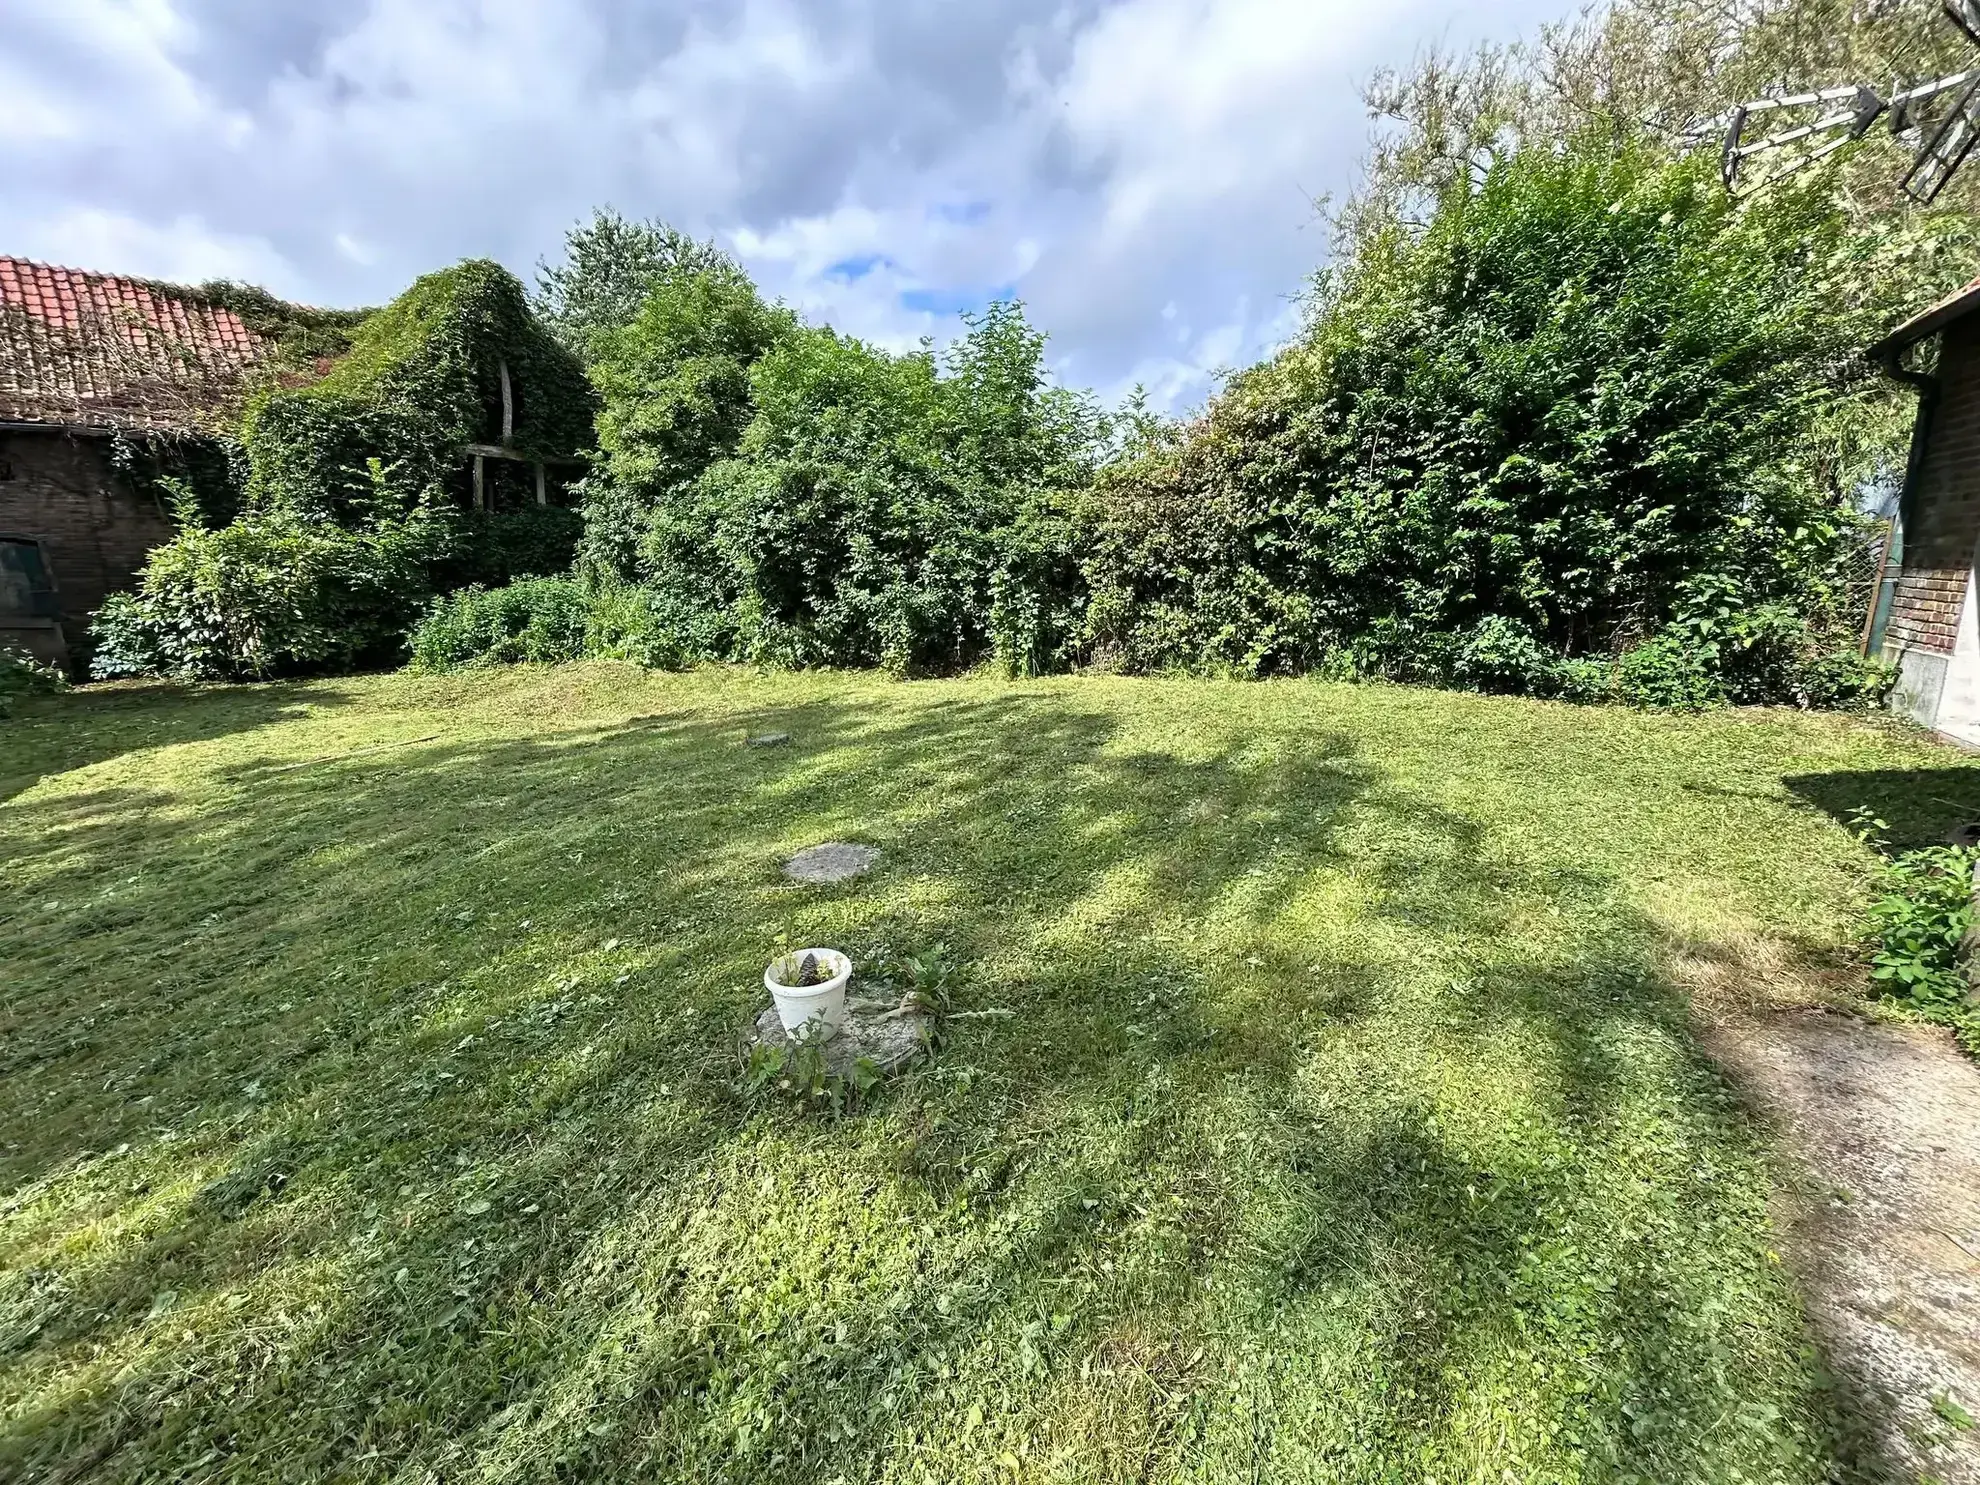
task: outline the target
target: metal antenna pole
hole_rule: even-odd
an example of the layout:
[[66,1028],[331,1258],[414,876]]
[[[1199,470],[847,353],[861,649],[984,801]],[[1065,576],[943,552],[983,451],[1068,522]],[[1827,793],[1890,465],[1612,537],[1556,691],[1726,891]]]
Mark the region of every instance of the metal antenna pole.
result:
[[[1888,114],[1893,135],[1918,129],[1922,143],[1901,188],[1921,205],[1933,201],[1980,142],[1980,66],[1894,91],[1888,100],[1868,85],[1848,85],[1746,102],[1692,133],[1698,141],[1721,131],[1721,176],[1727,191],[1746,196],[1813,166],[1864,136],[1879,117]],[[1786,110],[1816,108],[1834,104],[1812,120],[1752,139],[1745,137],[1754,118]],[[1946,18],[1980,46],[1980,0],[1942,0]],[[1957,90],[1960,94],[1950,113],[1936,125],[1921,115],[1918,105]],[[1747,161],[1779,153],[1785,156],[1771,169],[1749,172]]]

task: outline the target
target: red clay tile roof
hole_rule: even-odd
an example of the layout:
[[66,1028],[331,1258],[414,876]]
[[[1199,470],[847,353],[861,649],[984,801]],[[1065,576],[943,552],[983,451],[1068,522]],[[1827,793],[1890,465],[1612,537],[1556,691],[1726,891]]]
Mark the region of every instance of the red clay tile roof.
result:
[[0,422],[180,430],[194,429],[237,397],[244,370],[268,353],[269,347],[234,311],[174,295],[170,289],[127,278],[56,267],[0,255]]

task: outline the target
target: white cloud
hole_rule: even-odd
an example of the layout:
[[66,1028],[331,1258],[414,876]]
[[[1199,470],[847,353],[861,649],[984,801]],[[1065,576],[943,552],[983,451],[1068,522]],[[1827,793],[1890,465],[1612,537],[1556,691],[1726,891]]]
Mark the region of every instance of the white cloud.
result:
[[[1257,356],[1294,325],[1289,299],[1325,251],[1311,197],[1346,187],[1366,128],[1353,84],[1380,63],[1402,61],[1451,22],[1426,0],[1377,7],[1322,0],[748,0],[356,0],[344,7],[271,6],[264,0],[5,0],[9,30],[0,65],[9,188],[0,194],[0,247],[90,267],[184,277],[245,276],[314,303],[380,302],[425,269],[466,256],[495,256],[526,276],[570,223],[603,202],[722,238],[774,294],[839,327],[897,348],[956,331],[955,309],[1009,287],[1027,299],[1064,374],[1115,396],[1138,378],[1172,406],[1202,397],[1218,369]],[[1457,23],[1507,33],[1565,0],[1502,0],[1499,15]]]
[[101,268],[169,282],[202,282],[218,278],[261,283],[294,281],[294,268],[265,240],[213,231],[197,217],[185,215],[159,225],[105,210],[78,207],[28,226],[7,240],[9,253],[70,266]]
[[[1339,0],[1131,0],[1106,12],[1079,39],[1067,77],[1042,100],[1059,103],[1065,128],[1083,159],[1108,167],[1103,227],[1116,244],[1156,216],[1266,189],[1297,198],[1299,172],[1338,152],[1337,125],[1356,116],[1351,71],[1370,64],[1366,41],[1376,14],[1369,6]],[[1323,78],[1332,85],[1333,97],[1314,84]]]
[[[0,54],[0,95],[8,100],[0,113],[0,136],[11,134],[20,139],[77,140],[102,135],[122,123],[153,130],[195,123],[234,132],[242,120],[214,109],[176,59],[193,34],[170,0],[11,0],[7,20],[11,46]],[[51,50],[68,65],[52,71],[36,53]]]

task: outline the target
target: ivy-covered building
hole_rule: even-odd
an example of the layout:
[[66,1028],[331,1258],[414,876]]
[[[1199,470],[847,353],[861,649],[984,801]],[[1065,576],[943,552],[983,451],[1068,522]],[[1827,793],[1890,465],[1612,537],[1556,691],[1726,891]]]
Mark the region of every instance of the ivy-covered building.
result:
[[1900,668],[1892,707],[1959,741],[1980,745],[1980,602],[1975,567],[1980,548],[1980,278],[1907,321],[1870,350],[1892,375],[1913,385],[1919,393],[1919,407],[1900,504],[1897,537],[1886,571],[1887,603],[1878,617],[1883,654]]
[[266,358],[270,345],[233,310],[142,281],[0,257],[0,643],[60,664],[78,659],[89,617],[110,593],[129,588],[151,549],[173,535],[173,520],[155,490],[144,494],[129,476],[132,454],[150,443],[198,438],[218,409],[237,399],[246,373]]
[[[370,575],[367,638],[340,663],[388,663],[406,624],[435,592],[568,567],[580,525],[568,491],[592,443],[592,391],[578,362],[535,320],[520,282],[497,264],[473,260],[423,276],[388,306],[372,311],[323,311],[286,303],[252,287],[226,283],[179,287],[0,258],[0,642],[81,669],[109,616],[163,582],[212,563],[191,554],[203,538],[239,534],[243,547],[275,529],[374,535],[411,565]],[[164,654],[138,662],[96,644],[112,675],[187,668]],[[197,673],[261,674],[267,662],[259,653],[203,660]],[[292,577],[262,575],[276,609],[297,608],[295,592],[275,593]]]

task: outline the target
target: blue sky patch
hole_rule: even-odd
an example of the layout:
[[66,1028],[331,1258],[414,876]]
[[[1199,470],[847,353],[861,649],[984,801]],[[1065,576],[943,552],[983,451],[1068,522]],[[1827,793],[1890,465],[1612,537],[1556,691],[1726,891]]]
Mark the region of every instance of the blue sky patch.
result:
[[986,288],[928,288],[903,291],[899,297],[903,307],[912,311],[937,315],[953,315],[980,310],[993,301],[1015,297],[1015,284],[1005,284]]
[[897,266],[892,258],[885,254],[876,252],[848,257],[833,263],[824,270],[824,277],[848,283],[857,282],[879,268],[889,268]]
[[992,202],[988,200],[967,200],[935,203],[928,210],[928,215],[934,220],[955,225],[975,225],[985,220],[992,210]]

